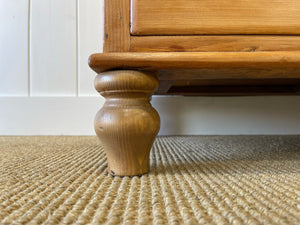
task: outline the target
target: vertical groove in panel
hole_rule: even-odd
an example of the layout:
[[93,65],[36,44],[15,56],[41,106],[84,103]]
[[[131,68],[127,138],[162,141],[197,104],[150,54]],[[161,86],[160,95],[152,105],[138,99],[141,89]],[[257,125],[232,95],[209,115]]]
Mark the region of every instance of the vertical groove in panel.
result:
[[78,73],[79,69],[78,60],[78,43],[79,45],[78,38],[78,19],[79,21],[78,14],[79,0],[75,0],[76,2],[76,96],[78,96],[79,90],[78,91],[79,86]]
[[98,96],[98,93],[94,89],[93,82],[96,74],[89,68],[88,63],[88,58],[90,54],[98,52],[102,52],[100,46],[102,46],[103,42],[104,19],[103,14],[103,1],[95,0],[86,1],[84,0],[78,0],[78,96]]
[[11,1],[9,0],[1,0],[0,3],[0,96],[28,96],[28,41],[28,0]]
[[77,89],[76,78],[76,0],[68,0],[64,1],[56,0],[46,0],[42,1],[36,0],[31,0],[31,22],[30,26],[31,30],[30,41],[30,70],[31,74],[30,85],[30,91],[32,96],[76,96]]
[[27,53],[28,61],[28,83],[27,81],[28,89],[28,96],[30,96],[30,75],[31,77],[30,70],[30,31],[31,15],[30,17],[31,13],[31,0],[28,0],[28,38],[27,36],[28,40],[27,39],[28,47],[28,55]]

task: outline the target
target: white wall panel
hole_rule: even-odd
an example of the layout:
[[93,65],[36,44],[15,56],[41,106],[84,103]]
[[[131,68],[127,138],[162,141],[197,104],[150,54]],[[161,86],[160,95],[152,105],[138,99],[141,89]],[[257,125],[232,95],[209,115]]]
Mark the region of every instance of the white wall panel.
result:
[[93,82],[96,75],[96,73],[91,70],[88,65],[88,58],[90,54],[98,52],[102,52],[104,26],[103,25],[104,21],[103,4],[103,0],[78,0],[78,73],[78,92],[79,96],[83,96],[98,95],[94,88]]
[[28,0],[0,0],[0,96],[28,96]]
[[[93,125],[94,116],[104,103],[104,99],[99,96],[94,90],[93,81],[96,74],[88,68],[87,61],[88,57],[92,52],[102,52],[103,24],[103,0],[0,0],[0,135],[89,135],[94,134]],[[162,120],[160,135],[185,134],[215,135],[222,134],[300,134],[300,96],[244,97],[166,97],[154,96],[152,101],[155,108],[159,111]],[[28,95],[28,85],[30,79],[30,85],[31,97],[15,97]],[[77,94],[86,97],[75,97]],[[97,95],[97,97],[87,97],[91,95]],[[28,36],[28,26],[30,31]]]
[[76,0],[31,0],[30,40],[30,92],[32,96],[77,96],[77,76],[76,55],[77,49],[76,44]]

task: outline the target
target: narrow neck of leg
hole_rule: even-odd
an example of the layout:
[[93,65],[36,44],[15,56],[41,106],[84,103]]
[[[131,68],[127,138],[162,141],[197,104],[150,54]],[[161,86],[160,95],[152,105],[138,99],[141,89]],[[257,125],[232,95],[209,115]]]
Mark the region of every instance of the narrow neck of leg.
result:
[[137,90],[137,91],[118,90],[112,90],[114,91],[110,91],[100,92],[101,95],[107,99],[139,99],[150,100],[151,96],[152,96],[153,92]]

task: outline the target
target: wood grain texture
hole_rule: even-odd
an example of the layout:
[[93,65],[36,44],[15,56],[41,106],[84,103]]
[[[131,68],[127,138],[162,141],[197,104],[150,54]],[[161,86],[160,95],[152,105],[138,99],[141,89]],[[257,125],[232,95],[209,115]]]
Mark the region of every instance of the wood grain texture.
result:
[[193,69],[160,69],[156,71],[158,76],[160,80],[203,80],[212,79],[217,80],[222,79],[220,80],[229,79],[229,80],[236,79],[242,79],[246,81],[249,79],[266,79],[270,80],[275,79],[290,79],[294,78],[299,79],[300,77],[300,68],[289,67],[285,68],[276,68],[264,67],[266,68],[260,67],[262,68],[215,68]]
[[152,95],[158,86],[158,80],[154,75],[145,72],[120,70],[122,71],[109,71],[101,73],[95,78],[95,88],[101,95],[105,97],[106,101],[102,109],[97,114],[95,120],[95,130],[103,146],[107,156],[108,164],[108,172],[113,175],[124,176],[140,175],[149,171],[149,155],[151,147],[160,127],[160,119],[158,114],[149,102]]
[[131,36],[131,51],[134,52],[201,52],[218,52],[230,51],[241,52],[264,51],[300,51],[300,36],[269,35],[199,35],[194,35],[190,36]]
[[268,68],[269,70],[278,69],[295,69],[298,71],[300,67],[300,51],[275,51],[273,52],[182,52],[144,53],[100,53],[91,55],[89,59],[89,64],[92,69],[98,73],[106,70],[117,69],[133,69],[146,70],[175,69],[213,69],[236,68]]
[[130,0],[105,0],[104,5],[105,3],[105,23],[104,28],[105,30],[103,52],[125,52],[130,50]]
[[300,34],[300,0],[250,0],[231,1],[213,0],[208,1],[190,0],[132,0],[131,9],[131,34],[136,35],[163,35],[186,34]]

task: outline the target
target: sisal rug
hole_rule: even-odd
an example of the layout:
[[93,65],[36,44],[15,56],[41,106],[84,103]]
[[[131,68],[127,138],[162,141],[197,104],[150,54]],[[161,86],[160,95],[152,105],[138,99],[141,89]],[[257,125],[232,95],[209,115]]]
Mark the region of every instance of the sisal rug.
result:
[[219,224],[300,224],[300,136],[182,136],[157,138],[151,153],[151,173],[140,177],[112,177],[106,173],[106,159],[103,150],[96,137],[61,137],[0,137],[0,224]]

